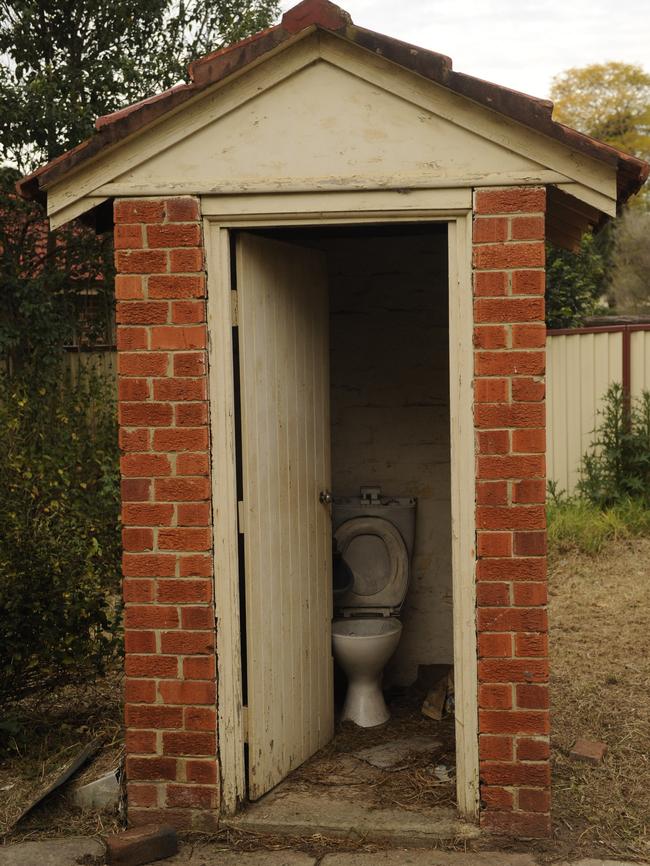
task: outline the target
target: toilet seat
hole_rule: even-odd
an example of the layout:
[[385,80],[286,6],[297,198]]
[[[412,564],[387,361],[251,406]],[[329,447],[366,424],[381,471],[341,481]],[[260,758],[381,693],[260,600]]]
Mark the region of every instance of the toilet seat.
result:
[[398,613],[401,608],[407,591],[409,575],[409,560],[407,548],[400,532],[390,521],[375,516],[359,516],[346,521],[339,526],[335,533],[338,548],[354,575],[352,587],[340,601],[339,608],[345,617],[364,613],[387,616]]

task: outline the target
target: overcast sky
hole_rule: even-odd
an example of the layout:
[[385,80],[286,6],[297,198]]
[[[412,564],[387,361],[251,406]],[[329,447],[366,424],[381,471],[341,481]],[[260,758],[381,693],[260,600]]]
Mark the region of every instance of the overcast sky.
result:
[[[338,4],[348,11],[356,24],[450,56],[454,69],[540,97],[547,97],[552,76],[570,67],[611,60],[638,63],[650,72],[650,0],[501,0],[380,0],[338,0]],[[296,0],[282,0],[283,10],[295,5]]]

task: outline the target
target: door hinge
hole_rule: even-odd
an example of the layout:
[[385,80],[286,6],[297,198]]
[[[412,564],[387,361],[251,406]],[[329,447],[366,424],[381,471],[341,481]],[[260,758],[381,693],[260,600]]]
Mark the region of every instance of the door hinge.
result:
[[243,742],[248,743],[249,741],[248,715],[248,707],[244,706],[242,708],[242,730]]
[[238,294],[236,290],[231,290],[231,323],[233,327],[238,326]]
[[245,517],[244,502],[239,500],[237,504],[238,514],[238,528],[240,534],[244,534],[245,530]]

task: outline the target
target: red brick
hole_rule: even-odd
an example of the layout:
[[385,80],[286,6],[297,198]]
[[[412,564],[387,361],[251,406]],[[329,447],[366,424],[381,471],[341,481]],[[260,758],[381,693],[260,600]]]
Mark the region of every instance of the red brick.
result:
[[511,405],[505,404],[479,404],[474,408],[475,424],[478,429],[495,429],[507,427],[522,428],[536,428],[544,426],[545,416],[545,410],[543,404],[532,402],[534,403],[519,403]]
[[122,523],[127,525],[150,526],[159,526],[170,525],[173,517],[174,510],[174,506],[170,504],[139,504],[125,504],[122,508]]
[[214,705],[216,700],[216,692],[215,683],[208,681],[183,681],[161,680],[158,684],[158,691],[163,703],[171,705]]
[[150,274],[164,273],[167,271],[168,261],[166,251],[160,250],[147,250],[123,251],[118,250],[115,255],[116,269],[119,273],[126,274],[141,274],[145,275]]
[[518,761],[542,761],[550,758],[550,744],[548,738],[539,739],[525,738],[517,738],[516,755]]
[[203,732],[165,732],[163,735],[163,751],[165,755],[174,756],[195,756],[214,755],[216,751],[216,738],[213,733]]
[[167,456],[163,454],[135,453],[130,453],[121,457],[120,463],[121,467],[122,475],[126,477],[144,477],[167,476],[171,474],[171,465]]
[[210,602],[212,599],[212,581],[207,579],[198,580],[180,579],[182,580],[168,579],[160,579],[157,583],[157,600],[162,603],[183,603]]
[[163,632],[161,636],[161,652],[172,653],[183,655],[206,655],[214,652],[215,642],[215,636],[213,631],[178,631]]
[[217,726],[216,709],[209,707],[187,707],[184,711],[184,729],[190,731],[216,731]]
[[[144,678],[173,677],[178,676],[178,658],[174,656],[166,656],[149,654],[140,656],[132,655],[127,655],[125,661],[125,669],[127,676]],[[137,723],[141,728],[145,725]]]
[[512,274],[512,295],[532,295],[543,296],[545,292],[545,274],[544,270],[525,270],[521,271],[514,271]]
[[475,196],[474,211],[478,214],[506,214],[519,212],[524,213],[543,213],[546,209],[546,194],[544,187],[513,187],[511,188],[487,189],[477,190]]
[[479,707],[493,709],[512,709],[512,687],[507,684],[489,684],[489,685],[479,685]]
[[539,348],[545,348],[546,342],[546,327],[544,323],[536,324],[512,324],[512,347],[516,349]]
[[127,752],[132,755],[137,754],[156,754],[156,741],[157,739],[155,731],[126,730],[125,735],[125,743]]
[[153,275],[148,278],[148,296],[153,299],[201,298],[205,296],[205,275],[173,275]]
[[545,500],[546,485],[544,479],[527,479],[512,483],[512,501],[516,503],[527,504],[543,504]]
[[503,323],[508,324],[516,322],[522,323],[527,322],[539,322],[544,320],[544,301],[540,298],[479,298],[474,301],[474,317],[476,323]]
[[177,426],[196,426],[207,423],[208,417],[208,408],[205,402],[190,404],[180,404],[175,407],[175,420]]
[[114,230],[114,250],[137,249],[143,248],[143,237],[142,226],[138,223],[132,224],[116,224]]
[[512,792],[502,787],[481,785],[480,798],[484,808],[489,810],[496,809],[502,809],[507,810],[513,808],[514,797]]
[[479,631],[514,632],[546,632],[548,622],[546,609],[534,608],[510,608],[506,609],[498,608],[491,609],[483,608],[477,611],[477,620]]
[[115,202],[114,209],[115,223],[153,223],[162,222],[164,218],[164,203],[159,200],[123,200]]
[[213,607],[204,606],[189,606],[185,605],[181,607],[181,624],[183,629],[194,629],[203,630],[213,628],[215,624]]
[[116,309],[116,321],[121,324],[136,325],[161,324],[168,322],[169,313],[168,304],[164,302],[142,301],[127,301],[118,303]]
[[508,633],[499,634],[493,633],[479,633],[478,638],[478,653],[480,658],[508,658],[512,656],[512,635]]
[[[548,734],[549,730],[549,721],[548,712],[539,710],[486,710],[479,710],[479,727],[482,732],[499,734],[504,733]],[[502,777],[493,777],[492,782],[499,784],[517,784],[516,780],[508,781]],[[485,780],[489,782],[488,778],[484,776]]]
[[477,444],[477,452],[483,454],[508,454],[510,450],[510,432],[507,430],[491,430],[478,432],[476,436]]
[[528,582],[524,583],[514,584],[513,597],[514,604],[518,606],[526,606],[530,607],[547,605],[548,599],[548,590],[546,582]]
[[168,426],[172,423],[173,410],[170,404],[162,403],[155,403],[136,402],[132,403],[121,403],[119,407],[119,419],[121,424],[125,426]]
[[171,222],[184,222],[200,219],[200,211],[198,199],[193,197],[179,196],[167,199],[164,203],[167,219]]
[[162,379],[154,379],[153,383],[154,389],[154,399],[166,401],[198,401],[206,398],[206,381],[205,377],[195,379],[185,378],[176,378],[170,377]]
[[544,633],[529,633],[527,634],[519,634],[515,636],[515,655],[519,658],[546,658],[548,655],[548,636]]
[[501,241],[505,241],[508,236],[508,222],[507,218],[501,217],[489,217],[487,218],[475,218],[473,222],[473,242],[476,243]]
[[137,703],[154,703],[156,699],[156,683],[152,680],[136,680],[127,678],[125,682],[124,697],[126,702]]
[[510,235],[511,239],[516,240],[545,240],[545,224],[544,217],[540,216],[515,216],[511,218]]
[[489,271],[485,272],[474,272],[474,293],[475,297],[497,297],[504,296],[508,293],[509,276],[507,272],[501,271]]
[[199,245],[200,241],[200,228],[198,224],[190,222],[188,223],[182,223],[155,225],[149,225],[146,230],[148,246],[152,248],[187,247],[195,247]]
[[131,452],[144,451],[148,450],[150,442],[150,434],[148,429],[134,429],[130,430],[126,428],[120,428],[118,435],[120,449],[124,452]]
[[516,686],[516,701],[517,707],[525,709],[548,709],[549,705],[549,691],[546,685],[520,684]]
[[510,584],[505,584],[489,582],[481,582],[476,586],[477,605],[480,607],[509,606],[511,602],[510,597]]
[[[485,480],[492,479],[517,479],[533,477],[545,477],[545,460],[543,455],[507,456],[494,455],[492,456],[478,456],[477,463],[478,477]],[[515,553],[525,552],[531,555],[535,555],[533,550],[520,552],[515,544]]]
[[197,377],[205,375],[206,369],[205,356],[205,352],[198,351],[187,353],[175,353],[173,357],[173,366],[174,376],[180,376]]
[[212,542],[210,528],[170,528],[168,529],[160,529],[158,535],[158,545],[160,550],[197,551],[210,550]]
[[548,682],[548,659],[518,659],[483,659],[479,661],[479,678],[481,682],[499,682],[503,683],[512,682]]
[[205,303],[201,301],[177,301],[172,303],[172,310],[171,321],[175,324],[197,324],[206,321],[206,310]]
[[510,380],[505,378],[498,379],[492,378],[475,378],[474,383],[474,398],[476,403],[504,403],[508,401],[509,396]]
[[126,653],[152,653],[156,651],[156,639],[155,632],[151,631],[127,631],[124,636],[124,647]]
[[129,602],[140,603],[153,601],[154,597],[154,581],[149,579],[135,579],[129,578],[123,580],[122,589],[122,594],[125,602]]
[[186,778],[188,782],[193,782],[201,784],[215,784],[217,780],[217,769],[214,761],[203,761],[191,760],[186,762],[185,766]]
[[163,376],[167,374],[169,362],[169,355],[162,353],[144,353],[124,354],[120,353],[118,356],[118,368],[120,375],[141,376]]
[[217,807],[217,792],[215,788],[195,785],[167,785],[166,805],[185,808],[202,809],[212,809]]
[[473,335],[473,344],[475,348],[488,349],[498,349],[507,347],[507,332],[505,327],[501,325],[479,325],[474,328]]
[[153,439],[153,446],[156,451],[167,452],[204,450],[208,448],[208,432],[206,427],[201,427],[197,428],[176,428],[158,429],[154,432]]
[[209,474],[209,455],[206,453],[180,453],[177,458],[177,475],[206,476]]
[[475,372],[477,376],[504,375],[543,375],[545,370],[546,358],[545,352],[516,350],[512,351],[476,351],[475,356]]
[[195,273],[201,271],[204,265],[203,256],[203,250],[199,248],[182,248],[170,250],[170,271],[173,273]]
[[510,736],[500,736],[485,734],[480,734],[479,741],[479,756],[481,760],[488,760],[507,761],[512,760],[513,754],[513,738]]
[[520,242],[516,243],[499,243],[474,246],[473,251],[473,264],[476,269],[503,269],[526,268],[539,268],[545,266],[545,253],[544,244],[540,242]]
[[[122,325],[117,325],[116,344],[119,352],[123,352],[131,350],[146,350],[148,347],[149,334],[147,328],[137,327],[129,327]],[[118,365],[120,359],[118,354]]]
[[478,580],[488,580],[537,581],[544,580],[546,576],[546,560],[542,558],[525,558],[520,559],[510,559],[480,560],[477,564],[476,572]]
[[156,499],[161,502],[174,501],[201,501],[209,499],[210,495],[210,486],[208,480],[204,478],[175,478],[171,479],[157,479],[155,482]]
[[198,326],[155,326],[151,328],[150,341],[152,349],[186,350],[191,349],[205,349],[207,344],[206,329],[204,325]]
[[202,680],[213,680],[216,675],[216,659],[214,654],[207,656],[187,657],[183,659],[183,675],[185,679]]
[[533,812],[548,813],[550,810],[550,791],[546,789],[532,788],[520,788],[518,791],[518,806],[520,811],[527,812]]
[[575,761],[580,761],[596,765],[601,764],[607,751],[607,744],[603,742],[579,738],[576,741],[570,753],[570,758]]
[[514,535],[514,551],[516,555],[525,556],[540,556],[546,554],[547,544],[547,536],[545,531],[539,532],[516,532]]
[[177,508],[177,522],[178,526],[209,526],[211,522],[211,510],[210,503],[190,503],[188,504],[179,504]]
[[[508,481],[478,481],[476,485],[476,500],[479,505],[505,505],[508,501]],[[479,437],[483,435],[491,435],[489,434],[479,434]]]
[[158,705],[133,705],[127,704],[125,708],[125,719],[127,727],[144,728],[157,730],[164,729],[181,729],[183,725],[183,712],[181,707],[169,707]]
[[517,529],[538,529],[546,526],[546,515],[544,505],[513,505],[511,506],[480,506],[476,508],[476,525],[478,529],[496,530]]
[[479,558],[484,557],[507,557],[511,556],[512,550],[512,534],[508,532],[477,532],[477,554]]
[[545,394],[545,383],[543,379],[525,378],[512,379],[512,395],[513,401],[534,403],[544,400]]
[[174,757],[127,757],[126,766],[127,777],[131,780],[165,780],[174,781],[177,777],[177,763]]
[[175,607],[167,606],[141,605],[143,606],[128,606],[125,611],[124,615],[125,627],[130,628],[156,629],[165,628],[175,628],[179,625],[178,612]]
[[213,572],[213,566],[212,557],[208,555],[192,555],[188,556],[183,556],[179,558],[179,573],[181,577],[211,577]]
[[518,453],[544,453],[546,450],[546,433],[545,429],[529,428],[531,429],[519,430],[513,431],[513,452]]
[[174,577],[176,570],[176,555],[149,554],[138,554],[124,553],[122,560],[122,568],[124,576],[131,577]]
[[481,816],[481,829],[491,833],[507,835],[519,838],[548,838],[551,834],[551,820],[549,815],[534,813],[485,811]]
[[214,833],[218,828],[217,822],[211,811],[196,812],[192,810],[182,809],[173,809],[169,807],[157,809],[142,809],[129,806],[128,811],[128,822],[131,827],[149,826],[153,823],[169,826],[177,830],[196,831],[200,827],[202,831]]
[[[493,762],[483,761],[481,765],[481,778],[486,784],[506,785],[545,786],[550,783],[550,768],[547,762],[537,764],[527,763],[520,764],[503,762]],[[480,715],[502,716],[527,715],[514,713],[493,711],[482,711]]]
[[135,300],[144,298],[144,290],[142,277],[137,275],[127,275],[117,274],[115,277],[115,296],[117,300]]
[[[158,804],[157,795],[158,789],[156,785],[128,783],[128,801],[130,805],[145,807],[155,806]],[[129,740],[127,735],[127,747],[130,754],[133,750],[128,747]]]

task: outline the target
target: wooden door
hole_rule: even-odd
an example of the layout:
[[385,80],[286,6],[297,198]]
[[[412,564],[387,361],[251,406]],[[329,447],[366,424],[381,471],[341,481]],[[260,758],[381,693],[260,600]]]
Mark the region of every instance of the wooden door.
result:
[[324,256],[320,252],[250,234],[238,235],[236,253],[241,392],[243,485],[241,513],[244,535],[245,569],[249,799],[258,799],[333,737],[333,701],[331,639],[331,518],[328,504],[320,503],[319,494],[330,489],[329,352],[327,276]]

